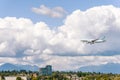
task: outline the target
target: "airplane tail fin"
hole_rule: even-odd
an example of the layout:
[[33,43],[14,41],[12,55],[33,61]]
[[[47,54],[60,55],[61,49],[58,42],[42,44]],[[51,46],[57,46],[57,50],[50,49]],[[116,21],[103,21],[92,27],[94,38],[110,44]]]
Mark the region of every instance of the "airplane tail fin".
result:
[[105,36],[104,36],[100,39],[105,40]]

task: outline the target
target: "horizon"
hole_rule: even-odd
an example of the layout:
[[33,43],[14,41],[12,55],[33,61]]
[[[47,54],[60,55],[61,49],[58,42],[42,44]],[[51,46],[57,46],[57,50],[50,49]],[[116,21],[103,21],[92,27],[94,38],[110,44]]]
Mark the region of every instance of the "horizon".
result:
[[[108,63],[110,64],[106,64],[98,66],[89,66],[81,67],[80,69],[76,70],[63,70],[65,71],[59,70],[54,70],[54,68],[51,64],[50,66],[52,67],[52,72],[56,71],[63,72],[88,72],[95,73],[93,72],[98,73],[102,73],[106,74],[104,73],[110,74],[108,73],[116,74],[120,74],[120,70],[119,72],[118,70],[120,66],[119,64],[114,64]],[[0,71],[15,71],[13,70],[18,71],[24,70],[27,71],[34,71],[32,72],[36,71],[34,72],[39,72],[39,70],[40,68],[44,68],[49,65],[46,65],[42,67],[41,67],[35,65],[31,65],[27,64],[29,65],[25,64],[27,65],[23,64],[25,65],[21,64],[17,64],[5,63],[1,65],[0,66]]]

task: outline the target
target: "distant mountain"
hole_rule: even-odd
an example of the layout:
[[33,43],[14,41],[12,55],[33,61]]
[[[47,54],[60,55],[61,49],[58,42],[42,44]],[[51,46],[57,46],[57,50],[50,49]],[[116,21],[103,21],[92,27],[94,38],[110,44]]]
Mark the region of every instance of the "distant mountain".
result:
[[6,63],[0,66],[0,71],[3,70],[3,71],[8,70],[17,70],[18,69],[17,66],[14,65],[9,63]]
[[27,65],[22,65],[14,64],[6,63],[0,66],[0,71],[4,70],[2,71],[6,71],[10,70],[9,71],[16,70],[20,71],[18,70],[23,70],[30,71],[28,70],[34,71],[38,71],[39,69],[39,67],[34,65],[35,66]]
[[102,65],[96,66],[90,66],[82,67],[78,70],[85,72],[97,72],[110,73],[120,73],[120,64],[109,63],[109,64]]

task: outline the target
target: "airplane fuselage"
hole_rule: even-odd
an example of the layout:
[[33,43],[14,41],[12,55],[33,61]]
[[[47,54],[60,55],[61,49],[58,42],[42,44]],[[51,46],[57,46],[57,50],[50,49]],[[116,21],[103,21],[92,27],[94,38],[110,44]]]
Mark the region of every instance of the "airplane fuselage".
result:
[[107,41],[105,40],[97,40],[95,41],[88,41],[87,43],[89,44],[100,43]]
[[82,40],[80,41],[84,42],[88,44],[101,43],[106,41],[104,38],[106,37],[101,38],[103,39],[96,38],[98,39],[86,40]]

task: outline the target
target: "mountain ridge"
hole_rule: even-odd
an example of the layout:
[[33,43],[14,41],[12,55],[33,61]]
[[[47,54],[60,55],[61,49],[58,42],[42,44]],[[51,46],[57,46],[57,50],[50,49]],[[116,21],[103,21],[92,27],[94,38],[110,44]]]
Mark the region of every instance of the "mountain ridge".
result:
[[109,64],[105,64],[97,66],[93,65],[95,66],[87,66],[79,68],[80,71],[87,72],[96,72],[109,73],[116,73],[120,74],[120,64],[116,63],[107,63]]
[[15,70],[19,71],[20,70],[33,71],[38,71],[39,69],[39,67],[35,65],[31,66],[33,65],[27,65],[13,64],[9,63],[5,63],[0,66],[0,71],[8,71],[9,70],[10,71]]

